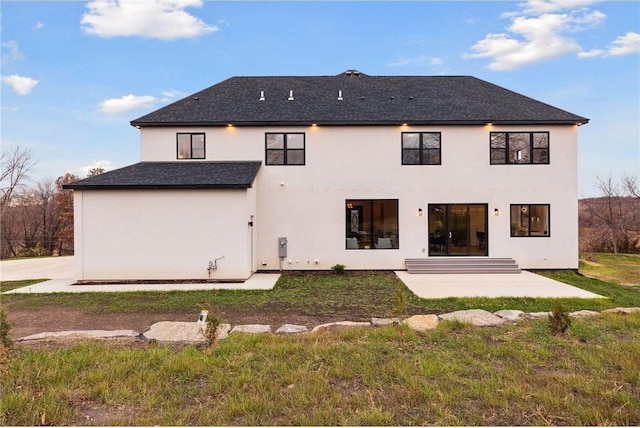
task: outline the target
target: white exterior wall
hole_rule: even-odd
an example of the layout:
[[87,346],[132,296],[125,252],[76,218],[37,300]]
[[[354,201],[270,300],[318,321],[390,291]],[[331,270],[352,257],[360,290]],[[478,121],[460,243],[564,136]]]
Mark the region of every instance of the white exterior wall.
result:
[[252,255],[251,238],[252,229],[248,223],[256,208],[255,188],[234,190],[131,190],[123,191],[105,190],[97,191],[87,190],[74,192],[75,216],[75,245],[76,279],[89,281],[149,279],[207,279],[209,261],[222,257],[217,263],[218,269],[211,271],[211,279],[247,279],[251,274]]
[[[328,269],[336,263],[345,264],[348,269],[404,269],[405,257],[428,257],[427,208],[429,203],[488,203],[488,249],[490,257],[512,257],[524,268],[578,268],[577,188],[577,126],[422,126],[336,127],[313,127],[143,128],[141,132],[142,161],[161,161],[176,160],[176,132],[206,132],[206,160],[262,160],[263,164],[258,175],[254,269],[279,269],[277,237],[288,237],[288,255],[283,264],[283,269]],[[345,245],[345,203],[346,199],[398,199],[399,223],[399,249],[373,250],[346,250]],[[489,165],[489,135],[490,131],[550,131],[550,165]],[[401,166],[401,132],[442,132],[442,166]],[[306,136],[306,166],[265,166],[265,136],[266,132],[304,132]],[[550,204],[550,237],[510,237],[509,204]],[[231,204],[224,204],[230,215],[237,209]],[[245,231],[240,224],[231,235]],[[166,194],[166,201],[173,201],[174,194]],[[416,214],[419,208],[425,213],[421,218]],[[497,207],[500,216],[492,215]]]

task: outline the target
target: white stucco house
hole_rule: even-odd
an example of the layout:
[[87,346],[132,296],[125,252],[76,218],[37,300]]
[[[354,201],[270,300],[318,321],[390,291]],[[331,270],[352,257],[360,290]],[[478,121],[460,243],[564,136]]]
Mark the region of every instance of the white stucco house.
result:
[[522,269],[578,268],[577,130],[587,119],[470,76],[370,76],[352,69],[335,76],[273,77],[233,77],[132,121],[141,136],[141,162],[67,185],[74,190],[76,275],[79,281],[176,279],[181,280],[243,280],[257,271],[329,269],[337,263],[351,269],[407,269],[407,260],[482,260],[509,259]]

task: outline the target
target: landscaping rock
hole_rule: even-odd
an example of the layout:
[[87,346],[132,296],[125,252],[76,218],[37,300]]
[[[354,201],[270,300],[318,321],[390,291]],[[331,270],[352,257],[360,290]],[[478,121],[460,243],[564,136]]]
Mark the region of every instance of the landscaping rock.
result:
[[463,310],[441,315],[439,319],[448,320],[457,320],[463,322],[470,323],[476,326],[495,326],[505,324],[505,320],[485,310],[479,309],[473,309],[469,310]]
[[494,312],[494,315],[506,320],[515,322],[523,318],[523,316],[524,312],[519,310],[500,310],[496,312]]
[[289,324],[284,324],[276,330],[277,335],[278,334],[298,334],[308,332],[308,328],[306,326]]
[[395,324],[400,324],[400,319],[398,318],[377,318],[373,317],[371,321],[371,325],[375,327],[384,326]]
[[104,330],[71,330],[73,331],[50,332],[45,332],[32,335],[16,339],[16,342],[20,342],[40,340],[57,339],[62,339],[66,338],[70,339],[77,338],[107,339],[128,338],[138,338],[142,335],[138,332],[133,330],[114,330],[110,331]]
[[569,315],[576,318],[581,318],[593,316],[600,316],[600,313],[595,311],[587,310],[582,310],[578,311],[572,312]]
[[551,312],[534,312],[532,313],[527,313],[523,314],[523,317],[529,319],[535,319],[548,318],[551,314]]
[[423,332],[434,329],[437,327],[439,320],[437,315],[431,314],[425,315],[415,315],[403,320],[403,324],[416,331]]
[[339,322],[335,322],[323,324],[317,326],[313,328],[312,332],[325,331],[332,331],[343,330],[349,328],[367,327],[371,327],[371,323],[367,322],[340,321]]
[[640,308],[636,307],[622,308],[624,307],[616,307],[618,308],[608,309],[607,309],[601,312],[604,313],[621,314],[625,315],[637,312],[640,312]]
[[179,342],[200,343],[207,342],[204,334],[206,326],[205,324],[196,322],[184,322],[164,321],[153,324],[148,331],[143,334],[148,339],[152,339],[163,342]]
[[226,323],[221,323],[223,324],[219,324],[216,330],[215,336],[216,340],[220,340],[228,338],[230,330],[231,330],[231,325]]
[[254,334],[265,333],[271,333],[271,325],[251,324],[248,325],[236,325],[231,329],[230,334],[241,332],[244,333],[250,333]]

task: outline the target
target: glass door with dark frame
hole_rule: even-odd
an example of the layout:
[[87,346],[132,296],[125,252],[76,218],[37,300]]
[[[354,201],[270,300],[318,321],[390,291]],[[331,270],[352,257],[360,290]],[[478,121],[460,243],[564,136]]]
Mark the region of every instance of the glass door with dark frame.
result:
[[429,256],[488,256],[487,240],[488,208],[487,204],[429,204],[428,212],[429,238]]

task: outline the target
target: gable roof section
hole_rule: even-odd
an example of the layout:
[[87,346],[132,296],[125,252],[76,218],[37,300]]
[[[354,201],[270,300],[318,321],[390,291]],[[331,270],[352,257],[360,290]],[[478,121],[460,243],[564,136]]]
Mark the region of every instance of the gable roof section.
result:
[[188,161],[174,161],[170,162],[141,162],[62,186],[66,189],[83,190],[136,189],[225,189],[250,188],[261,165],[261,161],[228,162]]
[[269,77],[233,77],[132,121],[133,126],[225,126],[229,124],[242,126],[267,125],[339,125],[456,124],[585,124],[587,119],[471,76],[369,76],[353,70],[335,76]]

